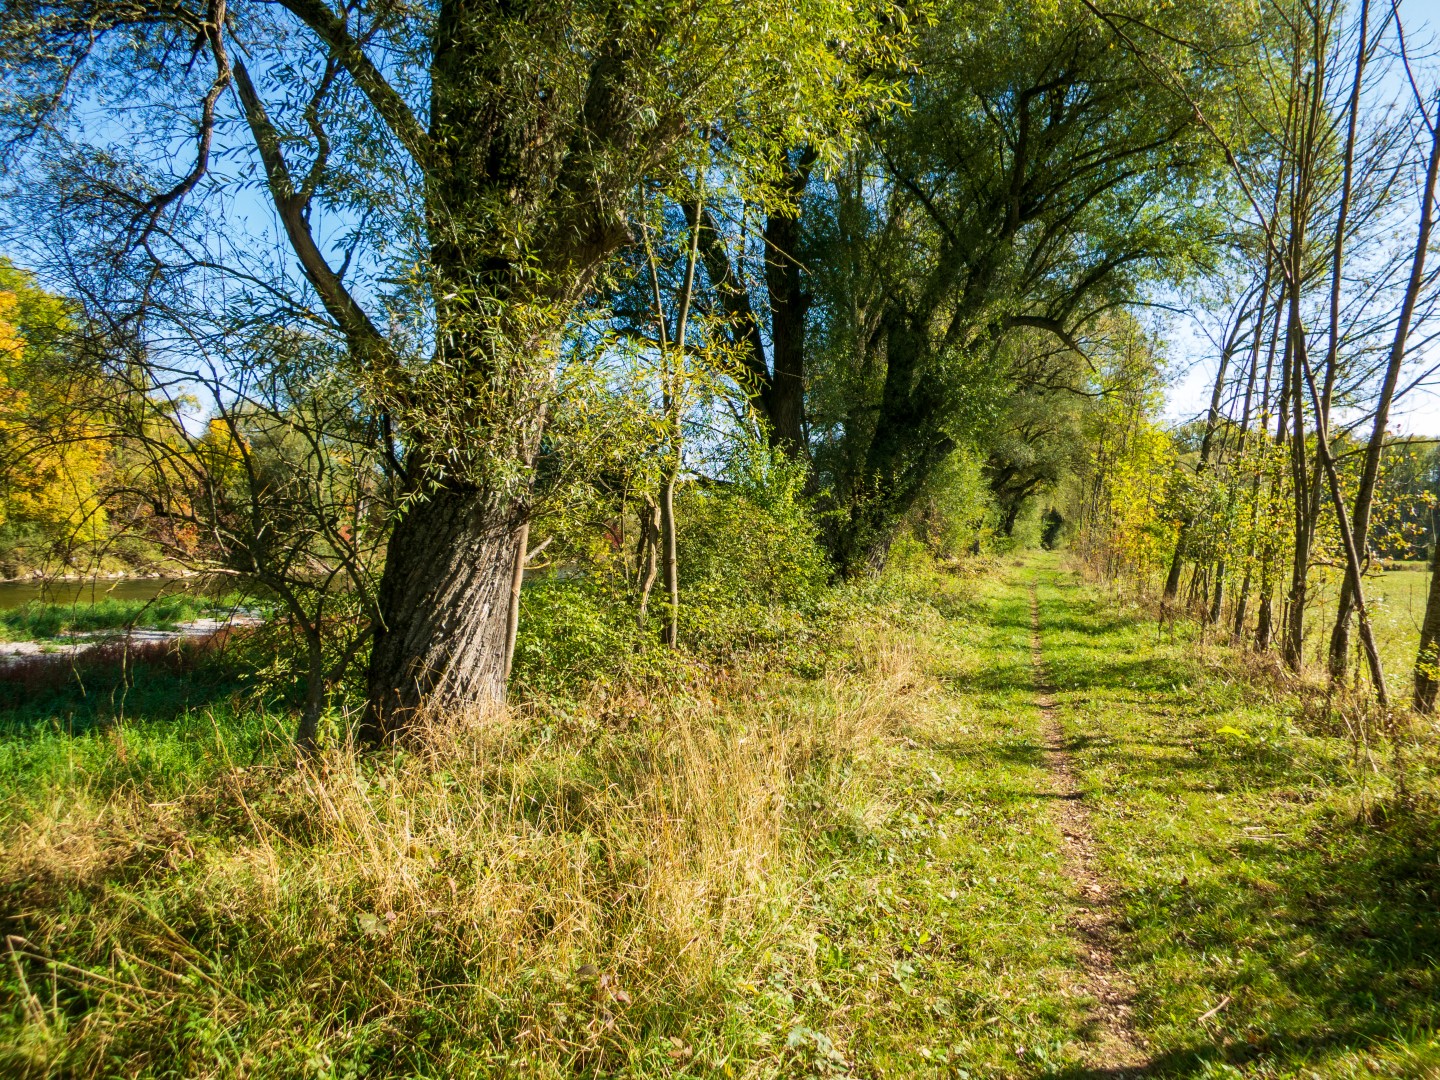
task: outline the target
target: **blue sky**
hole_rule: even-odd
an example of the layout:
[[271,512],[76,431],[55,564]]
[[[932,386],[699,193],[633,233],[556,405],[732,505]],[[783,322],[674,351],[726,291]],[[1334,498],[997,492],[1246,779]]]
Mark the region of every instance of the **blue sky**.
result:
[[[1170,327],[1171,383],[1167,398],[1166,417],[1172,421],[1183,422],[1202,414],[1208,407],[1216,366],[1215,349],[1184,318],[1177,318]],[[1390,429],[1403,434],[1440,436],[1440,375],[1427,384],[1417,387],[1399,401],[1392,413]],[[1400,0],[1399,5],[1409,41],[1440,38],[1440,0]],[[1412,376],[1440,361],[1440,344],[1406,366]],[[1440,259],[1440,246],[1432,239],[1429,261]],[[1440,66],[1432,63],[1428,67],[1432,73]]]

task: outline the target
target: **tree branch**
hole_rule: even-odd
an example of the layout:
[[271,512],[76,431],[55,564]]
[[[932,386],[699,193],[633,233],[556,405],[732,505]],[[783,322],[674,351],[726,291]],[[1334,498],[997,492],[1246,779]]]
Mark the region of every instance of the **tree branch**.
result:
[[344,18],[335,14],[322,0],[273,0],[296,17],[325,43],[385,122],[387,126],[421,168],[428,168],[432,154],[432,143],[429,136],[399,93],[384,77],[349,31]]

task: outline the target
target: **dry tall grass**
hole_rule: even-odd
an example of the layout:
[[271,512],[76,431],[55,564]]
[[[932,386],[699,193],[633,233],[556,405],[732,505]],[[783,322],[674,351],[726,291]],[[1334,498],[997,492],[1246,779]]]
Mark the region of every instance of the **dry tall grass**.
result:
[[783,676],[729,677],[666,700],[635,691],[568,710],[539,708],[435,723],[420,748],[379,760],[336,751],[295,772],[276,765],[229,768],[216,783],[160,804],[138,786],[87,795],[80,786],[8,835],[0,877],[9,955],[26,1019],[0,1070],[13,1075],[323,1076],[640,1073],[685,1062],[726,1075],[765,1075],[784,1063],[785,994],[753,991],[804,980],[814,945],[803,822],[821,800],[864,818],[869,772],[879,769],[904,720],[909,691],[922,677],[914,647],[860,630],[849,669],[809,682]]

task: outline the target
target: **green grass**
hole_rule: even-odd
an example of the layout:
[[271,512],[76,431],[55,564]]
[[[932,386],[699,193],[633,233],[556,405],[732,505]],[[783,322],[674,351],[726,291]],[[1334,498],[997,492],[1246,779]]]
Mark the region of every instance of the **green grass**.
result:
[[[1365,579],[1365,590],[1383,666],[1393,696],[1408,697],[1428,592],[1430,576],[1424,563],[1404,563]],[[1320,671],[1324,671],[1340,576],[1334,569],[1322,567],[1314,571],[1314,597],[1308,613],[1307,660]],[[1358,649],[1358,633],[1352,633],[1352,645]],[[1359,661],[1352,659],[1352,673]]]
[[48,603],[33,601],[21,607],[0,610],[0,640],[18,641],[55,638],[63,634],[100,632],[135,627],[151,629],[172,629],[179,624],[192,621],[203,616],[230,612],[238,603],[238,598],[208,598],[185,594],[172,594],[149,600],[123,600],[108,598],[92,603]]
[[289,718],[247,710],[223,678],[182,702],[180,675],[155,672],[144,705],[73,727],[27,711],[0,741],[0,920],[19,950],[0,967],[0,1076],[1101,1077],[1073,918],[1080,897],[1064,870],[1029,661],[1029,584],[1038,579],[1047,663],[1123,931],[1115,954],[1136,990],[1134,1023],[1159,1076],[1347,1077],[1436,1075],[1440,888],[1431,732],[1406,757],[1407,799],[1396,794],[1392,761],[1357,750],[1342,726],[1256,680],[1234,658],[1115,606],[1045,555],[954,574],[912,563],[826,633],[825,668],[730,669],[655,688],[607,684],[579,700],[543,699],[440,740],[429,752],[357,760],[338,753],[297,775],[283,740]]
[[[1343,721],[1307,710],[1237,669],[1235,657],[1158,636],[1154,624],[1120,615],[1066,575],[1046,571],[1040,595],[1048,656],[1062,716],[1081,768],[1105,864],[1120,887],[1128,933],[1125,960],[1140,988],[1138,1022],[1155,1050],[1157,1075],[1208,1075],[1230,1069],[1265,1077],[1430,1076],[1440,1069],[1440,923],[1433,914],[1440,887],[1440,833],[1435,814],[1436,731],[1429,725],[1407,733],[1409,801],[1396,798],[1396,764],[1376,738],[1373,753],[1348,737]],[[1197,1019],[1227,998],[1230,1004],[1202,1026]]]

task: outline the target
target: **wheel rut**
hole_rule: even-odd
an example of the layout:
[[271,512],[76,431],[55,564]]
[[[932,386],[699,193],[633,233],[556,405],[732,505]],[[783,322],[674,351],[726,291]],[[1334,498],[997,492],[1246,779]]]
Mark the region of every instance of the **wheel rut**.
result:
[[1062,870],[1078,885],[1079,903],[1069,921],[1077,939],[1084,977],[1077,989],[1092,1001],[1085,1025],[1092,1042],[1091,1058],[1099,1076],[1143,1076],[1149,1059],[1130,1022],[1133,988],[1114,959],[1115,919],[1107,883],[1099,871],[1088,811],[1074,773],[1063,730],[1055,714],[1055,704],[1042,649],[1037,585],[1030,583],[1031,654],[1037,705],[1040,711],[1046,761],[1054,783],[1054,817],[1062,835]]

